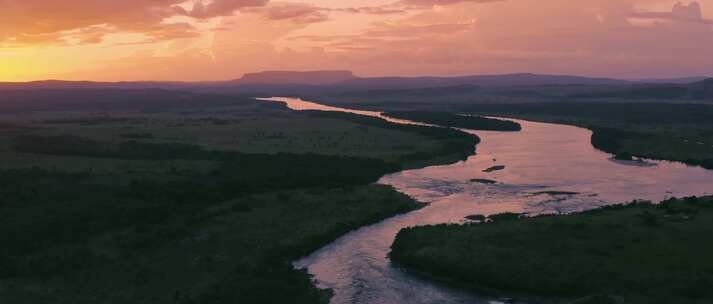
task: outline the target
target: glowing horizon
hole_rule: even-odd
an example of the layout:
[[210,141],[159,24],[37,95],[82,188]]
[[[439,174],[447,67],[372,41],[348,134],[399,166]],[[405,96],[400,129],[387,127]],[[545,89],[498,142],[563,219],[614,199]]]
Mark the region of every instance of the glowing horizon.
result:
[[0,81],[24,81],[49,79],[115,81],[155,80],[160,81],[203,81],[235,79],[246,73],[268,70],[349,70],[360,76],[396,76],[498,74],[526,72],[628,78],[664,78],[713,74],[713,0],[686,1],[664,0],[595,0],[584,3],[564,0],[357,0],[332,1],[324,0],[285,1],[255,0],[219,0],[205,1],[159,0],[111,1],[7,0],[0,3],[0,17],[5,23],[0,30]]

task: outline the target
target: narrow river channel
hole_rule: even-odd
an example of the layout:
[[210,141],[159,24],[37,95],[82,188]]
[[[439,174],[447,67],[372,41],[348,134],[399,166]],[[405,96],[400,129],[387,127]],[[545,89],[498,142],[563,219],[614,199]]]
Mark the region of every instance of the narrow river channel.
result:
[[[404,171],[382,177],[378,183],[392,186],[419,201],[429,203],[428,207],[406,214],[397,216],[352,232],[295,263],[295,267],[308,269],[321,288],[330,288],[335,292],[331,303],[503,303],[507,300],[484,297],[446,287],[415,277],[391,265],[387,257],[391,245],[399,230],[406,227],[445,223],[463,223],[467,215],[512,212],[535,214],[576,212],[610,204],[621,203],[639,199],[657,201],[670,197],[713,194],[713,171],[671,162],[652,161],[640,162],[613,161],[610,155],[593,148],[590,143],[591,132],[585,129],[564,125],[539,123],[517,120],[524,129],[520,132],[464,131],[476,134],[483,140],[477,147],[477,155],[455,164]],[[285,102],[292,110],[312,110],[339,111],[384,118],[378,112],[358,111],[322,105],[291,98],[272,98],[267,100]],[[495,166],[505,166],[503,170],[488,172],[482,171]],[[477,183],[474,179],[495,180],[496,184]],[[395,123],[416,123],[404,120],[386,119]]]

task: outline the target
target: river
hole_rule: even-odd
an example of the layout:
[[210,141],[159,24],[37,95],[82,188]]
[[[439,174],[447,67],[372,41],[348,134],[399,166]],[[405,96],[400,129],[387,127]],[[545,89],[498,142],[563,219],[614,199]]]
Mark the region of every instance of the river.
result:
[[[332,304],[359,303],[503,303],[507,300],[479,296],[420,279],[392,266],[387,257],[391,245],[399,230],[406,227],[445,223],[463,223],[465,216],[476,214],[486,215],[504,212],[528,213],[533,215],[545,213],[567,213],[590,209],[609,204],[628,202],[639,199],[657,202],[669,197],[713,194],[713,171],[667,161],[616,161],[608,154],[594,149],[590,143],[591,131],[573,126],[514,120],[522,125],[522,132],[464,131],[478,135],[482,141],[477,147],[477,154],[455,164],[404,171],[382,177],[378,183],[389,185],[419,201],[429,203],[425,208],[388,219],[352,232],[295,263],[295,267],[308,269],[320,287],[333,289]],[[378,112],[353,110],[327,106],[291,98],[272,98],[267,100],[285,102],[292,110],[314,110],[339,111],[384,118],[395,123],[422,124],[405,120],[385,118]],[[480,184],[472,179],[496,180],[498,184]],[[483,172],[494,166],[506,166],[503,170]],[[531,299],[517,302],[538,302]]]

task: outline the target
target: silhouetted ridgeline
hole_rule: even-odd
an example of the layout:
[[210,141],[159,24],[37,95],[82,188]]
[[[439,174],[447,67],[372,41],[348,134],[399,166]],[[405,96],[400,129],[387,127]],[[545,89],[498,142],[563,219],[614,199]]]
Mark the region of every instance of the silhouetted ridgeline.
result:
[[550,75],[521,73],[517,74],[489,75],[479,75],[444,77],[391,77],[369,78],[358,78],[344,81],[335,85],[346,90],[402,89],[416,89],[442,87],[448,87],[469,85],[498,87],[517,86],[563,85],[571,85],[575,84],[584,85],[618,85],[630,83],[629,81],[605,78],[594,78],[564,75]]
[[600,99],[647,99],[651,100],[658,99],[700,100],[713,101],[713,78],[689,84],[673,84],[643,85],[606,88],[598,89],[587,92],[576,93],[568,96],[575,98],[589,99],[593,98]]
[[284,96],[293,94],[308,95],[340,94],[347,92],[371,91],[385,89],[393,89],[398,90],[468,86],[501,87],[522,86],[581,85],[588,86],[621,85],[631,84],[632,82],[623,80],[562,75],[543,75],[522,73],[518,74],[490,75],[477,75],[446,77],[390,77],[368,78],[354,76],[350,71],[268,71],[248,74],[237,80],[206,82],[114,82],[64,81],[51,80],[22,83],[0,83],[0,91],[25,90],[136,90],[154,89],[176,90],[211,93],[240,94],[255,96]]
[[515,215],[496,217],[491,224],[441,225],[402,229],[392,246],[390,256],[393,261],[405,267],[459,286],[506,296],[522,294],[552,297],[568,300],[580,298],[581,303],[620,303],[612,300],[621,297],[625,303],[703,303],[713,301],[713,272],[707,271],[713,267],[709,254],[713,249],[709,237],[713,230],[713,198],[670,199],[656,206],[646,203],[613,206],[578,214],[517,219]]
[[520,131],[521,127],[518,123],[511,121],[499,119],[488,118],[480,116],[468,116],[442,112],[401,111],[394,112],[385,112],[384,115],[395,118],[404,119],[442,126],[475,130],[506,131]]
[[693,99],[694,95],[690,94],[688,88],[682,85],[672,85],[668,86],[660,85],[655,86],[640,87],[626,88],[617,88],[598,91],[571,94],[570,97],[587,99],[594,98],[604,99],[611,98],[644,99],[681,99],[689,97]]
[[227,96],[215,94],[206,94],[156,89],[137,89],[133,90],[123,89],[87,89],[65,90],[60,89],[46,90],[40,89],[36,90],[13,90],[3,91],[0,95],[0,111],[7,112],[17,112],[59,110],[108,111],[174,111],[189,108],[231,106],[238,104],[246,105],[251,104],[259,108],[278,108],[283,106],[278,104],[261,102],[245,96]]

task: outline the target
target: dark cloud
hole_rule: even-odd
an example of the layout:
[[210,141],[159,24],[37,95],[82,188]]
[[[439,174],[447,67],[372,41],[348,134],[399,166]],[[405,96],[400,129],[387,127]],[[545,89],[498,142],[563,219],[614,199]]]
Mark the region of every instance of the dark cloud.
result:
[[674,21],[693,22],[707,24],[713,24],[713,20],[703,18],[702,9],[699,3],[694,1],[686,5],[680,2],[674,5],[673,9],[669,12],[635,12],[631,14],[631,17],[645,19],[658,19]]

